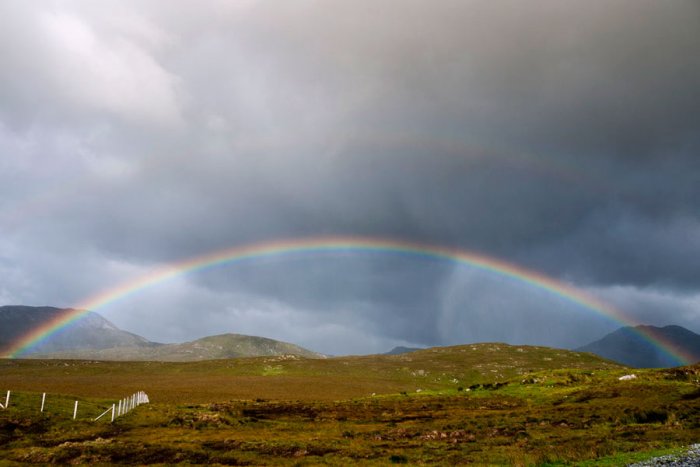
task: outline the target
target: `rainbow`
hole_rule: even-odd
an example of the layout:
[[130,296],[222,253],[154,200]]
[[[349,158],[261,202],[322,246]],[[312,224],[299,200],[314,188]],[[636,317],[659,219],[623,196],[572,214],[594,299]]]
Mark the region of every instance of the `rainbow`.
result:
[[[11,344],[0,354],[5,358],[15,358],[61,329],[75,321],[85,314],[178,276],[219,266],[272,257],[307,254],[369,253],[396,254],[411,257],[445,261],[468,266],[509,278],[533,287],[545,290],[554,295],[613,320],[624,326],[632,326],[637,324],[621,311],[574,287],[537,272],[484,255],[460,249],[392,239],[349,237],[313,237],[251,244],[225,249],[175,262],[161,267],[83,300],[54,319],[30,331]],[[689,364],[691,357],[669,343],[655,336],[639,331],[641,335],[680,365]]]

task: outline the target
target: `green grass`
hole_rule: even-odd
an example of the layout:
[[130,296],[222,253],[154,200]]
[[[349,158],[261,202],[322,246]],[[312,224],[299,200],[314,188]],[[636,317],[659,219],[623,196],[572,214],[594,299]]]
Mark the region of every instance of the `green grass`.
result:
[[[0,361],[0,395],[4,386],[15,390],[17,404],[0,413],[0,463],[205,463],[237,465],[285,464],[302,465],[359,463],[373,465],[400,463],[555,465],[620,465],[697,442],[700,435],[700,391],[697,381],[700,371],[694,367],[678,370],[635,370],[637,380],[619,382],[618,377],[631,371],[589,355],[542,348],[485,344],[428,350],[405,355],[360,357],[320,360],[265,358],[188,363],[116,362]],[[108,420],[90,421],[88,409],[100,412],[117,398],[143,388],[153,401],[110,424]],[[39,389],[48,391],[57,409],[38,415]],[[77,421],[72,421],[72,402],[79,397],[87,412]]]
[[683,452],[684,448],[668,448],[664,449],[655,449],[643,452],[629,452],[619,453],[615,455],[576,463],[579,467],[615,467],[643,461],[655,457],[679,454]]
[[538,371],[557,368],[588,369],[618,369],[618,365],[591,355],[541,347],[521,346],[516,347],[503,344],[480,344],[431,349],[395,356],[371,356],[324,359],[309,359],[282,356],[180,363],[154,362],[105,362],[70,360],[0,360],[1,385],[10,389],[75,394],[87,397],[117,397],[145,388],[156,400],[173,403],[202,403],[231,399],[286,399],[333,400],[389,393],[448,390],[517,379]]

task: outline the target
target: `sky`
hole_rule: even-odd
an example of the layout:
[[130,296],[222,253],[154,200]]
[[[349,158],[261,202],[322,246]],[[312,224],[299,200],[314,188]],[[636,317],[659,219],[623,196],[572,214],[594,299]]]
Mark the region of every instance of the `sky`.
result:
[[[111,1],[0,0],[0,304],[71,306],[169,263],[231,247],[319,236],[387,238],[467,250],[549,276],[622,310],[631,322],[657,325],[678,324],[700,333],[700,5],[696,0],[611,0],[607,2],[486,0]],[[577,347],[616,329],[621,324],[525,283],[458,264],[378,253],[268,258],[181,275],[94,310],[122,328],[161,342],[178,342],[225,332],[259,335],[288,341],[329,354],[382,352],[396,345],[427,346],[486,341]]]

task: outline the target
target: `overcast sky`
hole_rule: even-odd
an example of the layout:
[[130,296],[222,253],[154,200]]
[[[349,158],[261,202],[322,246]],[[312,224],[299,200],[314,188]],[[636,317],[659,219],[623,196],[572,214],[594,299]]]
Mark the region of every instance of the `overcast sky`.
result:
[[[0,0],[0,304],[70,306],[163,264],[225,248],[267,241],[322,235],[387,237],[466,249],[549,275],[618,307],[640,324],[679,324],[700,333],[700,4],[695,0],[527,1],[514,0],[228,1],[48,1]],[[245,263],[182,276],[96,310],[119,326],[153,340],[171,342],[230,332],[268,336],[331,354],[379,352],[397,345],[429,346],[493,340],[572,347],[597,339],[618,325],[539,289],[465,266],[381,254],[319,255]]]

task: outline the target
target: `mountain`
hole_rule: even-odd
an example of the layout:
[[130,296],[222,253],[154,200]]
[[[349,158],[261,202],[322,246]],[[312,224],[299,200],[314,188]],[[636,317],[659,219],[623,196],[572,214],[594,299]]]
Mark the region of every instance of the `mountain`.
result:
[[[292,355],[310,358],[325,358],[325,356],[292,344],[262,337],[233,334],[226,334],[205,337],[191,342],[176,344],[163,344],[152,342],[138,335],[122,330],[95,312],[88,312],[75,321],[54,333],[48,338],[24,353],[21,357],[32,358],[55,358],[97,360],[117,360],[190,361],[247,357]],[[56,319],[69,310],[54,307],[8,306],[0,306],[0,353],[32,329]]]
[[[89,312],[68,325],[55,332],[49,337],[30,349],[25,355],[83,349],[92,350],[119,347],[150,348],[160,345],[135,334],[121,330],[97,313]],[[13,305],[11,306],[0,306],[0,350],[7,348],[31,330],[45,323],[51,322],[70,310],[47,306],[41,307],[21,306]]]
[[662,368],[679,366],[679,362],[652,342],[644,334],[662,342],[686,355],[692,356],[690,363],[700,362],[700,335],[680,326],[672,325],[661,327],[640,325],[635,327],[623,327],[607,335],[601,339],[576,349],[577,351],[590,352],[600,356],[629,366],[643,368]]
[[395,347],[382,355],[398,355],[412,352],[420,350],[424,350],[422,348],[418,348],[399,346]]
[[285,356],[289,355],[310,358],[326,358],[326,356],[303,348],[293,344],[262,337],[234,334],[224,334],[205,337],[194,341],[177,344],[164,344],[148,347],[139,346],[114,348],[94,350],[80,350],[31,355],[32,357],[41,358],[92,359],[103,360],[136,361],[192,361],[267,356]]

